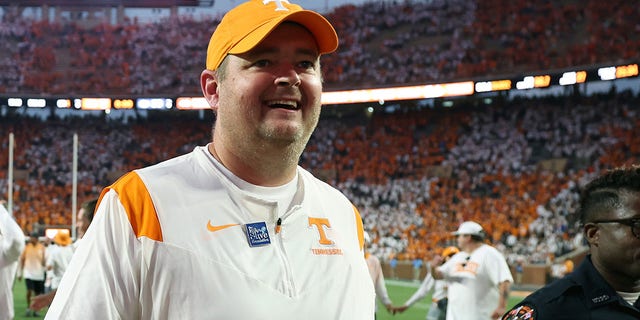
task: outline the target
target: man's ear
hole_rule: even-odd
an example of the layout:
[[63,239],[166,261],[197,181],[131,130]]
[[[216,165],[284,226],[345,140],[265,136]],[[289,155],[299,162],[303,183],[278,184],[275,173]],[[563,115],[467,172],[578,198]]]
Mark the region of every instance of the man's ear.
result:
[[202,93],[205,99],[211,107],[213,111],[217,111],[219,98],[218,93],[219,85],[217,77],[215,71],[205,69],[201,74],[200,80]]
[[585,237],[590,246],[598,246],[599,244],[599,232],[600,230],[597,224],[593,223],[588,223],[584,225],[583,229]]

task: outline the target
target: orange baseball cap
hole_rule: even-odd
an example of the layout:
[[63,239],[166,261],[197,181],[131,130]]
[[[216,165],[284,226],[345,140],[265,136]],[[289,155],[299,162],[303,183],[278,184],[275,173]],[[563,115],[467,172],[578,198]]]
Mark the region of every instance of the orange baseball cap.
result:
[[292,4],[285,0],[251,0],[237,6],[225,14],[223,18],[212,35],[207,49],[206,68],[210,70],[216,70],[227,54],[238,54],[248,52],[265,38],[275,28],[284,21],[295,22],[307,28],[315,38],[320,54],[330,53],[336,50],[338,46],[338,39],[335,29],[323,16],[313,11],[305,10],[300,5]]
[[459,250],[457,247],[453,246],[449,246],[443,250],[442,255],[444,257],[448,257],[452,256],[460,251]]
[[57,244],[61,246],[66,246],[72,243],[72,239],[70,237],[68,233],[62,231],[58,231],[54,237],[53,241]]

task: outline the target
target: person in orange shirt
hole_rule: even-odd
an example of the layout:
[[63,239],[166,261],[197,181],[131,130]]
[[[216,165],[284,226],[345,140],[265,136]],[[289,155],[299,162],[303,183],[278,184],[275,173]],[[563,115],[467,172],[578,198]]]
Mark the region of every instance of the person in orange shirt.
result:
[[[39,235],[36,233],[32,233],[28,242],[20,258],[18,279],[21,281],[24,277],[27,290],[26,295],[27,305],[30,305],[32,296],[40,295],[44,293],[44,286],[46,269],[45,266],[46,261],[45,256],[45,248],[43,244],[39,242]],[[25,314],[27,316],[39,316],[36,312],[27,307]]]

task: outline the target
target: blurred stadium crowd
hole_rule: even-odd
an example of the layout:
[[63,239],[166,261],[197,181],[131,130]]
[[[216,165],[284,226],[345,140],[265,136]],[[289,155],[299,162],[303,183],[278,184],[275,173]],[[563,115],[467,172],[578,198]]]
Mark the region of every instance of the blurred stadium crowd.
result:
[[[390,86],[507,74],[528,71],[548,70],[605,63],[621,63],[637,58],[640,47],[640,9],[635,2],[622,0],[598,1],[565,0],[561,1],[434,0],[430,1],[373,1],[360,5],[343,5],[326,14],[341,37],[341,47],[337,53],[326,57],[324,64],[326,89]],[[211,30],[219,22],[218,17],[197,17],[182,15],[161,19],[154,23],[140,23],[135,19],[127,19],[116,25],[93,20],[36,20],[23,16],[17,7],[6,7],[0,24],[0,93],[74,94],[78,93],[161,94],[199,94],[198,76],[204,65],[206,47]]]
[[[362,213],[365,225],[374,240],[370,251],[386,261],[392,256],[404,260],[432,257],[462,220],[482,221],[492,243],[505,253],[510,262],[523,258],[530,263],[544,263],[583,244],[573,220],[579,186],[607,168],[640,162],[640,98],[632,92],[581,96],[503,100],[489,106],[463,105],[448,109],[418,107],[413,103],[400,104],[394,112],[359,113],[341,117],[323,117],[300,164],[345,192]],[[341,49],[323,60],[326,89],[373,87],[430,82],[618,62],[637,59],[640,48],[640,7],[632,1],[561,1],[435,0],[431,1],[371,2],[361,6],[345,5],[327,14],[341,37]],[[0,93],[71,94],[75,93],[166,94],[199,94],[198,76],[204,66],[207,41],[218,18],[179,16],[145,25],[130,19],[119,25],[81,21],[36,21],[5,8],[0,30]],[[163,112],[126,121],[112,121],[104,117],[33,118],[13,112],[0,117],[0,155],[8,154],[8,134],[16,134],[14,213],[27,234],[46,225],[71,225],[72,134],[79,134],[79,202],[95,197],[121,173],[185,153],[210,141],[212,117],[201,118],[190,112]],[[7,172],[0,170],[0,190],[7,190]],[[7,168],[7,157],[1,157],[0,167]]]
[[[582,245],[582,238],[571,218],[576,208],[577,191],[583,183],[607,168],[640,162],[640,97],[629,92],[581,97],[522,98],[489,106],[459,106],[447,109],[404,105],[394,112],[357,113],[341,117],[323,117],[304,154],[301,165],[345,192],[362,213],[365,225],[374,240],[370,251],[386,261],[393,255],[399,259],[428,258],[451,239],[450,232],[463,220],[482,221],[491,241],[513,261],[520,258],[532,263],[545,263]],[[103,187],[113,182],[122,172],[148,165],[191,150],[194,146],[206,144],[210,139],[212,117],[202,119],[191,112],[159,113],[126,121],[92,117],[43,120],[16,114],[0,117],[0,154],[7,154],[8,136],[12,131],[15,136],[15,167],[19,173],[15,178],[14,212],[23,230],[30,232],[46,225],[70,225],[72,145],[74,132],[79,135],[78,200],[82,201],[97,196]],[[0,190],[6,190],[6,170],[0,172]],[[0,167],[7,167],[7,157],[1,157]]]

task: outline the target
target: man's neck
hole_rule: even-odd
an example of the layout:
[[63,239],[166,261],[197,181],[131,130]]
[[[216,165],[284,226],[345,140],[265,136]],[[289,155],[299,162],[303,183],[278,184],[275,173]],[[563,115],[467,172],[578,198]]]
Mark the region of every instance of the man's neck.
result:
[[221,164],[235,175],[243,180],[255,185],[268,187],[279,186],[283,185],[289,182],[294,178],[296,173],[297,163],[288,161],[280,155],[278,159],[273,159],[274,156],[264,153],[252,155],[247,155],[243,157],[237,155],[224,148],[216,147],[212,142],[207,149],[211,155],[218,160]]
[[472,253],[481,246],[484,244],[481,242],[477,242],[473,241],[468,244],[466,249],[465,251],[470,254]]

